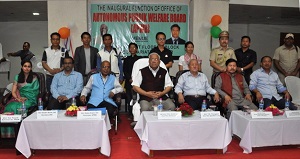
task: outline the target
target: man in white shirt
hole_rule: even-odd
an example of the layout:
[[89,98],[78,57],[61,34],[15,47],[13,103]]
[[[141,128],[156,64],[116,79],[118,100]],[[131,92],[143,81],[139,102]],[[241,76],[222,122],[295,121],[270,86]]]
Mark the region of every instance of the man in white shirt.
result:
[[100,108],[105,107],[107,110],[110,118],[111,120],[114,116],[117,108],[117,104],[112,99],[114,95],[118,93],[123,92],[123,88],[118,81],[118,80],[115,76],[111,74],[110,63],[107,61],[103,61],[101,64],[101,72],[96,74],[93,74],[86,85],[83,89],[81,93],[80,101],[83,103],[86,103],[86,98],[88,94],[92,91],[91,96],[87,104],[88,108]]

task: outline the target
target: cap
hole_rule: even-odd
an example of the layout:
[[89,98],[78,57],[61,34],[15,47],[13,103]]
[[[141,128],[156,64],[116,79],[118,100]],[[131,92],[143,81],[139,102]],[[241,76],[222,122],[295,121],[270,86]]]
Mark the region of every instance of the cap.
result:
[[219,37],[229,37],[229,32],[227,31],[222,31],[219,35]]
[[294,35],[291,33],[287,33],[289,34],[286,34],[285,38],[287,38],[292,37],[290,38],[294,39]]

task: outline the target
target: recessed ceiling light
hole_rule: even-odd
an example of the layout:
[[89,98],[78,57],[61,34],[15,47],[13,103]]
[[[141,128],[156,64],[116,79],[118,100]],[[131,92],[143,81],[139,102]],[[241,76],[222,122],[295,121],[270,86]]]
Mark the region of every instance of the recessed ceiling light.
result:
[[33,15],[40,15],[40,14],[36,12],[37,13],[33,13]]

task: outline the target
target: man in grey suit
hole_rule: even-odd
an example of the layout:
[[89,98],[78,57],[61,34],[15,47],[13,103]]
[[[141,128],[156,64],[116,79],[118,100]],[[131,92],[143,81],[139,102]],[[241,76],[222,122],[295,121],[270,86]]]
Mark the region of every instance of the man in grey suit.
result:
[[81,40],[83,43],[83,45],[76,48],[74,57],[75,65],[74,67],[75,71],[82,73],[83,78],[85,84],[88,79],[87,78],[88,73],[94,69],[96,69],[97,57],[98,49],[94,47],[90,46],[91,36],[88,32],[83,32],[81,35]]

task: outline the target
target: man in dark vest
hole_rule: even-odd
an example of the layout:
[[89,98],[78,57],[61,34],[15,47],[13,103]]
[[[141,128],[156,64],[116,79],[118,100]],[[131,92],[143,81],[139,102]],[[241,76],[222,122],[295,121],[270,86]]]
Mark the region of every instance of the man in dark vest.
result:
[[247,84],[244,77],[239,73],[237,71],[237,61],[234,59],[228,59],[225,64],[226,64],[226,72],[221,73],[216,79],[215,88],[219,94],[223,97],[224,101],[223,102],[223,107],[227,107],[228,111],[227,114],[227,118],[229,118],[232,110],[236,110],[239,108],[236,106],[247,106],[251,109],[257,110],[257,106],[255,106],[252,102],[251,93]]
[[146,67],[141,69],[136,77],[133,78],[132,87],[133,85],[133,90],[140,94],[140,98],[139,102],[141,107],[141,111],[144,111],[153,110],[153,106],[152,108],[153,103],[158,104],[159,99],[162,98],[163,109],[166,110],[174,110],[175,106],[171,99],[168,98],[166,94],[172,89],[173,85],[173,84],[166,69],[162,69],[164,68],[159,67],[160,63],[160,56],[156,53],[151,53],[149,56],[149,66]]

